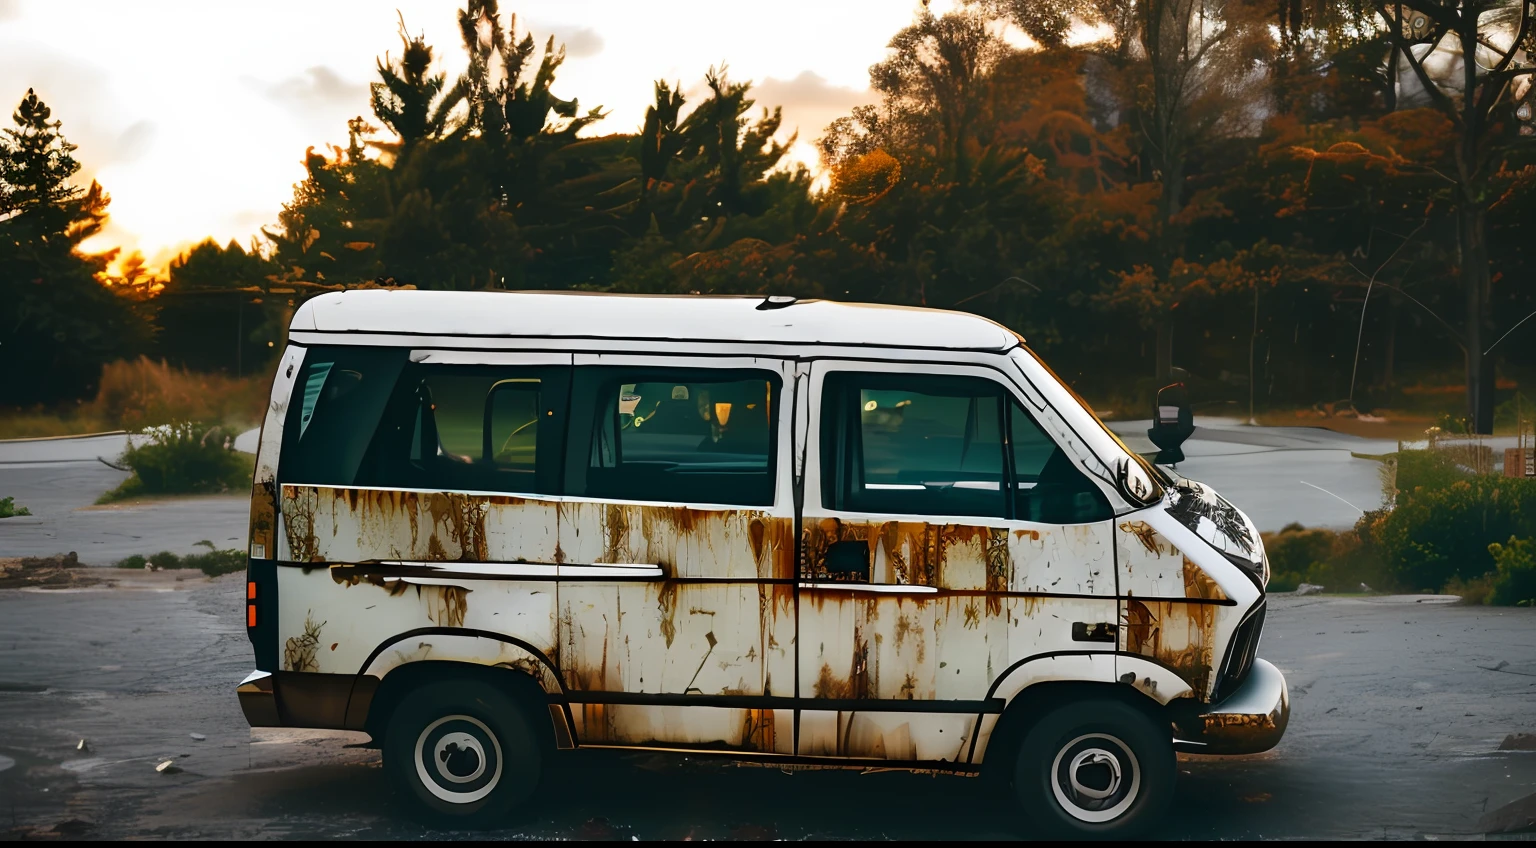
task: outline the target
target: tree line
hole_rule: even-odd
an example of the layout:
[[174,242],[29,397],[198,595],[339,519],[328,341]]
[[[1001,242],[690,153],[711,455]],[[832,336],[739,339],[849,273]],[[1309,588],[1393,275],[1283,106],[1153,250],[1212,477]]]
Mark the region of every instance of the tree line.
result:
[[6,349],[38,363],[7,383],[1,403],[51,402],[85,391],[103,358],[149,350],[195,368],[251,372],[265,363],[295,303],[314,292],[357,286],[789,295],[966,309],[1016,329],[1082,392],[1135,404],[1177,375],[1203,398],[1263,407],[1346,400],[1363,409],[1396,401],[1407,383],[1464,381],[1470,426],[1489,429],[1500,389],[1536,367],[1536,292],[1530,243],[1536,227],[1536,151],[1530,118],[1536,1],[1508,0],[972,0],[943,15],[920,7],[870,72],[871,99],[816,136],[822,178],[789,163],[781,110],[755,103],[751,84],[712,67],[693,98],[679,82],[658,81],[638,132],[599,134],[603,111],[560,96],[563,47],[525,31],[492,0],[469,0],[457,17],[468,69],[452,80],[438,66],[439,50],[401,25],[399,48],[378,61],[367,114],[348,122],[348,144],[305,152],[306,176],[270,227],[251,245],[203,243],[176,260],[160,282],[129,262],[114,274],[75,247],[103,221],[108,199],[99,186],[71,187],[78,165],[46,108],[29,91],[0,152],[0,312]]

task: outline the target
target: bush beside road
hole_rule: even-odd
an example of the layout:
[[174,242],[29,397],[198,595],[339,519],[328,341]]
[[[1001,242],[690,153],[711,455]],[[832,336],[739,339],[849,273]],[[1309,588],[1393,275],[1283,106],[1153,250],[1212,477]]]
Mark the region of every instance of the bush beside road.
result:
[[1470,473],[1448,455],[1433,451],[1402,451],[1387,457],[1397,470],[1390,495],[1392,507],[1366,512],[1351,529],[1337,531],[1289,525],[1276,534],[1264,534],[1272,569],[1272,591],[1290,591],[1305,583],[1340,591],[1356,591],[1363,586],[1390,591],[1444,591],[1463,596],[1468,602],[1519,605],[1536,604],[1536,480]]

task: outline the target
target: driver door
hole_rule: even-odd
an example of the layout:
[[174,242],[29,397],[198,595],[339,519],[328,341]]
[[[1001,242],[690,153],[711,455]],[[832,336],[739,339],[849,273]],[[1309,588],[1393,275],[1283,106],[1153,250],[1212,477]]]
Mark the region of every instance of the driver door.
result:
[[803,548],[798,596],[799,754],[896,762],[970,762],[977,733],[1001,708],[992,684],[1025,658],[1055,651],[1114,651],[1114,642],[1073,640],[1074,622],[1114,623],[1117,615],[1109,503],[1101,491],[1039,426],[1004,373],[978,366],[828,362],[813,365],[803,521]]

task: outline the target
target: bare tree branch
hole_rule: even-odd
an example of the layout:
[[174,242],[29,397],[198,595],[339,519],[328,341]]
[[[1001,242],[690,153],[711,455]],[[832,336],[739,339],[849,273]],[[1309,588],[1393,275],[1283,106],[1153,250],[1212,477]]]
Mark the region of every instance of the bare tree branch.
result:
[[[1378,0],[1375,4],[1379,14],[1391,24],[1395,21],[1395,27],[1389,26],[1390,32],[1388,37],[1391,42],[1401,46],[1401,52],[1432,101],[1451,118],[1452,122],[1460,129],[1465,127],[1464,119],[1458,112],[1454,103],[1429,76],[1419,59],[1413,54],[1412,45],[1403,38],[1402,31],[1401,4],[1397,9],[1398,13],[1395,18],[1389,14],[1385,3]],[[1431,53],[1438,48],[1438,40],[1431,45]]]

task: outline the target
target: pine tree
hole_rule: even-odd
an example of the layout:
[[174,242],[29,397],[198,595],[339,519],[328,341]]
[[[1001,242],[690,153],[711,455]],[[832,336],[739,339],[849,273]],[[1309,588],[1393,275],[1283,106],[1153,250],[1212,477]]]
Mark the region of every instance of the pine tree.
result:
[[435,53],[422,35],[411,38],[401,16],[399,35],[403,46],[400,60],[391,60],[388,54],[376,64],[380,80],[371,84],[371,104],[374,114],[397,138],[396,142],[378,144],[380,148],[397,157],[405,157],[421,142],[440,138],[451,129],[452,112],[464,99],[464,88],[457,85],[445,92],[446,74],[431,74]]
[[55,401],[91,391],[107,359],[137,352],[147,342],[148,330],[131,299],[108,290],[100,280],[110,254],[90,256],[78,252],[81,241],[100,231],[107,218],[108,196],[94,180],[87,189],[71,181],[81,168],[49,107],[30,88],[11,118],[15,126],[0,133],[0,346],[0,354],[27,366],[13,368],[0,385],[0,405]]
[[66,141],[60,133],[61,121],[51,121],[51,110],[30,88],[12,116],[16,127],[5,130],[5,154],[0,163],[0,218],[28,233],[39,248],[70,251],[81,241],[99,231],[105,220],[107,199],[96,182],[86,190],[69,182],[81,167],[72,154],[78,147]]

